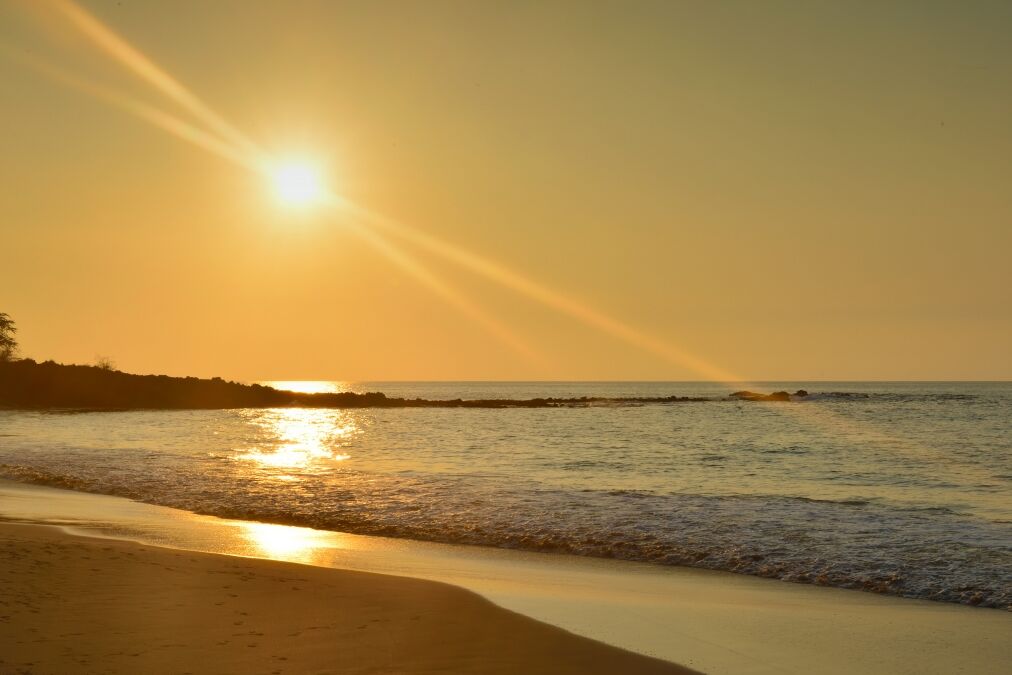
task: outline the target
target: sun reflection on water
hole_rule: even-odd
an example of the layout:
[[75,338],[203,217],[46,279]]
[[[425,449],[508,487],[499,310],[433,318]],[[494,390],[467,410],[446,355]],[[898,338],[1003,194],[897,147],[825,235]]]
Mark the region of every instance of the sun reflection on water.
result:
[[287,381],[266,381],[260,382],[260,384],[281,390],[303,393],[338,393],[351,390],[348,383],[331,381],[301,380]]
[[335,547],[335,534],[306,528],[254,522],[242,522],[237,525],[251,546],[254,555],[280,560],[307,563],[311,563],[321,550]]
[[[334,468],[334,464],[350,459],[351,455],[346,452],[346,445],[359,430],[354,418],[344,411],[329,409],[295,408],[269,409],[249,412],[249,422],[259,428],[262,434],[255,447],[240,450],[234,459],[254,462],[258,468],[266,470],[295,470],[315,472],[324,472]],[[295,477],[280,473],[275,477],[282,480],[295,480]]]

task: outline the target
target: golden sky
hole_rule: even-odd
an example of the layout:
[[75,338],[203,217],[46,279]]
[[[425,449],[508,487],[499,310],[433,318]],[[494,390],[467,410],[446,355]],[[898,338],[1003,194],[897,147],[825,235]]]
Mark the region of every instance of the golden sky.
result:
[[[25,356],[83,363],[106,354],[123,370],[245,379],[703,379],[727,372],[743,379],[1007,379],[1012,377],[1012,40],[1012,2],[380,2],[87,0],[78,4],[274,158],[301,157],[321,168],[328,189],[367,212],[381,213],[413,231],[494,262],[522,282],[503,285],[409,240],[390,236],[387,244],[441,281],[428,284],[375,246],[355,212],[325,206],[297,208],[280,202],[265,177],[177,137],[93,94],[96,85],[196,126],[202,122],[99,49],[49,0],[0,0],[0,309],[16,319]],[[53,76],[54,68],[90,84],[90,91]]]

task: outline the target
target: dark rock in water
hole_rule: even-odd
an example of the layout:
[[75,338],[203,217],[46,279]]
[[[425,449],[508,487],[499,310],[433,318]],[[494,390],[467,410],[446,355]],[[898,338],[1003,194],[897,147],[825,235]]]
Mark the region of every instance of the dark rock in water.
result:
[[736,400],[757,401],[791,401],[791,395],[785,391],[780,391],[769,394],[763,394],[746,390],[732,393],[729,397]]
[[808,390],[800,389],[793,394],[793,396],[800,397],[807,397],[810,393],[806,391]]

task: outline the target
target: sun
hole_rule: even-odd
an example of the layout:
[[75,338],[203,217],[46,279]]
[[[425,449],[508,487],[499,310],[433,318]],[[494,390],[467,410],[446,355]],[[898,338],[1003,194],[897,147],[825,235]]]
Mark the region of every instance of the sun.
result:
[[300,161],[284,161],[274,166],[270,173],[270,178],[275,195],[280,202],[288,206],[305,207],[313,205],[322,201],[325,194],[324,181],[318,168],[309,163]]

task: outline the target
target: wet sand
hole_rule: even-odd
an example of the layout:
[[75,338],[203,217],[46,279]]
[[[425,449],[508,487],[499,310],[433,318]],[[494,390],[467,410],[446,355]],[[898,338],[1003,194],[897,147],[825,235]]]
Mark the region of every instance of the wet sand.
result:
[[688,673],[693,671],[586,639],[498,607],[470,591],[437,582],[247,558],[164,549],[126,542],[76,537],[51,527],[0,524],[0,672],[7,673],[592,673]]

